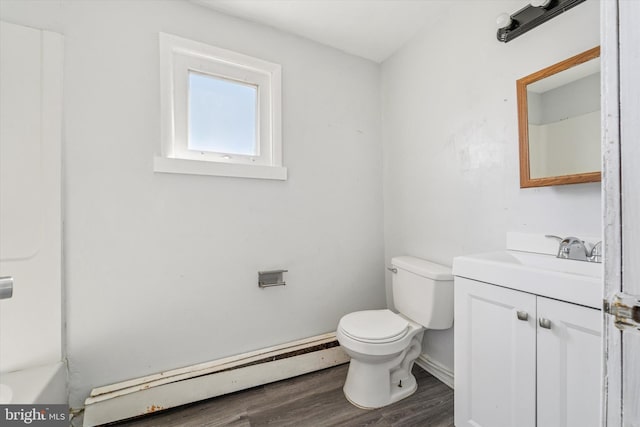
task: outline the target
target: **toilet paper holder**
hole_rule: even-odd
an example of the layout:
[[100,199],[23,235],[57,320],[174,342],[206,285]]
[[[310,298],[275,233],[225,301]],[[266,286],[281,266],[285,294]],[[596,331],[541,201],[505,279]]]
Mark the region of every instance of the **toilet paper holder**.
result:
[[289,271],[285,269],[279,269],[281,270],[259,271],[258,274],[258,287],[263,288],[277,286],[282,286],[286,285],[283,276],[284,272],[285,273]]

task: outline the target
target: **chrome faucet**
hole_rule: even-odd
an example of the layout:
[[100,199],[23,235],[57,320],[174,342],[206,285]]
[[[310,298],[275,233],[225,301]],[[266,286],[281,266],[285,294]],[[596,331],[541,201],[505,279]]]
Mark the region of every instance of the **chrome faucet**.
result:
[[557,255],[557,258],[584,261],[593,262],[602,263],[602,242],[598,242],[590,249],[584,241],[576,237],[569,237],[563,238],[553,235],[545,235],[545,237],[552,238],[559,240],[559,247]]

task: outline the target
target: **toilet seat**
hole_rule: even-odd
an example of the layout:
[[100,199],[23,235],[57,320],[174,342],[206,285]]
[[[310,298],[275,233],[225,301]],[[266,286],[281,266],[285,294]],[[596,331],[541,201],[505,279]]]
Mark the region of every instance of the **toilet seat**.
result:
[[343,334],[354,340],[365,343],[378,344],[389,343],[400,340],[406,336],[410,329],[408,321],[402,317],[387,309],[381,310],[370,310],[355,312],[344,316],[341,320],[339,325]]

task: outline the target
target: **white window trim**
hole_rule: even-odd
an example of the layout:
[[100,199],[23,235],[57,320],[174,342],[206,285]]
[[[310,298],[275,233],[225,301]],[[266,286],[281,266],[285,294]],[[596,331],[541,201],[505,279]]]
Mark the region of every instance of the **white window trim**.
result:
[[[287,169],[282,166],[281,101],[281,66],[256,58],[164,33],[160,33],[161,136],[160,152],[154,157],[154,172],[160,172],[283,180],[287,180]],[[269,111],[268,118],[259,112],[260,157],[236,156],[231,160],[217,153],[206,153],[201,156],[198,152],[186,153],[186,105],[176,106],[176,102],[185,102],[186,83],[181,81],[177,82],[176,76],[181,76],[182,81],[189,69],[240,81],[251,81],[260,85],[259,102],[259,111]],[[238,75],[246,69],[246,79]],[[176,92],[182,94],[181,100],[177,99]],[[233,75],[228,76],[229,69]]]

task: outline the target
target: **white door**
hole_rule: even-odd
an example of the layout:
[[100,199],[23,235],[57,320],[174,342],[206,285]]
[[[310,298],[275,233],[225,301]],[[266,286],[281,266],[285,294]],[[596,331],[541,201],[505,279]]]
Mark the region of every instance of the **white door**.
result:
[[539,322],[537,330],[537,425],[547,427],[598,427],[600,418],[600,383],[601,311],[594,309],[542,297],[537,297],[537,315]]
[[0,300],[0,372],[8,372],[61,360],[61,184],[61,112],[62,80],[62,36],[49,32],[1,22],[0,27],[0,276],[11,276],[14,280],[13,298]]
[[[629,309],[630,314],[640,317],[640,119],[640,34],[640,2],[635,0],[602,1],[603,103],[603,117],[604,121],[603,144],[604,163],[603,174],[604,201],[605,281],[605,299],[615,313],[614,294],[622,293],[630,296],[622,303],[629,307],[636,305],[635,312]],[[631,319],[607,314],[604,319],[603,374],[603,425],[610,427],[640,427],[640,326]]]
[[640,320],[638,316],[640,312],[640,77],[640,3],[636,0],[622,0],[620,4],[619,18],[620,44],[620,110],[622,193],[622,292],[635,298],[637,322],[635,327],[627,327],[622,334],[621,342],[622,348],[622,390],[623,426],[640,427]]
[[454,355],[455,373],[455,426],[460,427],[534,427],[536,412],[536,296],[526,293],[456,277],[455,282],[455,351]]

